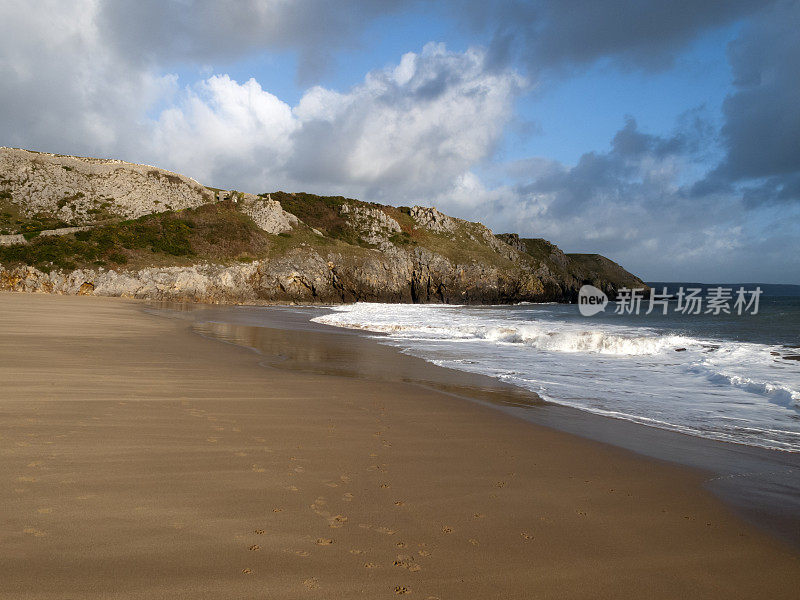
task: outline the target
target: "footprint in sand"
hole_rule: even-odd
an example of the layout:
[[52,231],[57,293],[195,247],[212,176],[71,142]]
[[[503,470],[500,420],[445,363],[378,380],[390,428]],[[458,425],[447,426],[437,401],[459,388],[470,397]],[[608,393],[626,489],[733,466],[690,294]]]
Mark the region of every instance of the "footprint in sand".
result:
[[419,550],[418,553],[419,556],[423,557],[427,557],[431,555],[431,554],[429,551],[425,550]]
[[393,530],[383,526],[379,527],[375,527],[369,524],[362,523],[358,525],[360,529],[373,530],[379,533],[386,535],[394,535],[396,532]]
[[379,565],[376,564],[371,562],[367,562],[364,564],[364,568],[369,569],[374,569],[379,568]]
[[352,501],[354,497],[353,494],[348,492],[343,495],[342,500],[347,502],[351,502]]
[[530,540],[534,539],[532,535],[531,535],[526,532],[522,532],[521,535],[522,538],[527,541]]
[[317,590],[320,586],[318,578],[313,577],[303,581],[303,586],[310,590]]
[[362,555],[366,553],[364,550],[356,549],[353,549],[349,550],[349,553],[353,555]]
[[262,535],[265,534],[265,530],[261,529],[258,529],[254,530],[254,533],[258,535]]
[[400,507],[404,506],[404,501],[400,500],[396,501],[394,503],[395,506]]
[[403,595],[411,592],[411,591],[408,587],[404,586],[397,586],[393,589],[397,595]]
[[348,521],[348,517],[341,515],[336,515],[336,516],[329,518],[329,526],[332,528],[338,528],[343,527],[344,523]]
[[345,474],[341,474],[339,480],[343,483],[348,483],[351,481],[351,477]]
[[32,535],[35,537],[44,537],[48,534],[47,533],[41,530],[32,527],[28,527],[23,530],[24,534]]
[[266,472],[265,468],[257,464],[253,464],[252,466],[252,470],[253,472],[262,473]]
[[390,487],[390,485],[391,484],[383,482],[385,483],[380,484],[380,488],[385,489]]
[[479,541],[478,540],[474,538],[471,538],[467,541],[474,546],[478,546],[479,545]]
[[334,540],[329,538],[319,538],[316,540],[316,544],[321,546],[332,545],[334,542]]
[[407,545],[405,542],[401,541],[400,541],[396,543],[396,545],[397,547],[403,549],[407,547]]
[[262,548],[260,546],[256,544],[257,545],[251,545],[249,548],[250,551],[258,551]]
[[326,486],[331,488],[335,488],[339,487],[339,484],[335,482],[326,482],[325,484]]
[[447,534],[448,534],[452,533],[453,529],[451,527],[447,526],[443,526],[441,529],[442,533]]
[[396,567],[400,567],[404,569],[407,569],[413,573],[417,573],[423,569],[415,562],[413,556],[408,556],[404,554],[399,554],[393,564]]
[[246,568],[241,570],[241,573],[244,574],[249,575],[247,574],[252,574],[252,570],[248,568]]
[[287,554],[291,554],[296,555],[296,556],[305,558],[310,556],[310,552],[309,552],[305,550],[298,550],[284,549],[283,552]]
[[504,481],[499,481],[494,484],[494,486],[497,488],[502,488],[506,485]]
[[283,508],[277,507],[276,507],[272,509],[273,514],[274,513],[279,513],[283,511]]
[[474,513],[473,516],[474,519],[482,519],[486,516],[482,513]]

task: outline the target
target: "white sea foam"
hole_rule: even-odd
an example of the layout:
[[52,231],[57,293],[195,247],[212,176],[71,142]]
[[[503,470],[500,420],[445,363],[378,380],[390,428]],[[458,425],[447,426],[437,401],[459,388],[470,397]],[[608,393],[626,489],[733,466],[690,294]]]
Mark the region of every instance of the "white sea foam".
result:
[[711,340],[645,327],[635,327],[568,319],[570,307],[558,306],[475,307],[361,304],[336,307],[330,314],[313,319],[320,323],[384,334],[383,340],[437,364],[496,377],[534,391],[553,402],[640,423],[713,438],[800,452],[800,365],[781,360],[776,347],[763,344]]

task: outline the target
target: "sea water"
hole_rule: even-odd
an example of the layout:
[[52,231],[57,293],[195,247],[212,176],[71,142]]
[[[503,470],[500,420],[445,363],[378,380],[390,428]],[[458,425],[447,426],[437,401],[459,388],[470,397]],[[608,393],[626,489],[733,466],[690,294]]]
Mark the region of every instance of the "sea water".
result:
[[[708,438],[800,453],[800,359],[800,297],[766,293],[760,298],[758,314],[680,314],[671,305],[666,316],[658,309],[649,314],[616,314],[613,301],[603,312],[588,318],[581,316],[576,305],[538,304],[507,306],[400,305],[362,303],[332,307],[332,313],[312,319],[317,322],[383,334],[378,339],[438,365],[488,375],[535,392],[546,401],[620,419]],[[671,292],[682,284],[667,284]]]

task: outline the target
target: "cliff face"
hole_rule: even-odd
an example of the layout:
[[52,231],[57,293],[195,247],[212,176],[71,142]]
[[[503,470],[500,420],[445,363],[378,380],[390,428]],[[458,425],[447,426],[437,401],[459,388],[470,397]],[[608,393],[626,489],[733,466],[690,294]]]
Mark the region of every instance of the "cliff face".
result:
[[535,273],[553,295],[561,295],[561,300],[575,303],[580,287],[585,284],[590,284],[602,290],[612,299],[616,297],[617,290],[624,287],[649,289],[647,285],[639,278],[609,259],[598,254],[566,254],[555,245],[541,238],[521,238],[516,234],[501,234],[496,236],[516,249],[534,258],[540,264]]
[[69,294],[86,294],[210,302],[261,303],[287,302],[326,303],[361,301],[467,303],[500,303],[574,300],[582,283],[592,283],[613,295],[618,287],[644,284],[616,264],[598,255],[567,255],[545,240],[522,239],[512,233],[496,236],[483,225],[453,218],[429,207],[399,208],[355,201],[351,199],[276,192],[259,196],[207,189],[191,179],[141,165],[0,149],[0,195],[5,243],[0,237],[0,289]]

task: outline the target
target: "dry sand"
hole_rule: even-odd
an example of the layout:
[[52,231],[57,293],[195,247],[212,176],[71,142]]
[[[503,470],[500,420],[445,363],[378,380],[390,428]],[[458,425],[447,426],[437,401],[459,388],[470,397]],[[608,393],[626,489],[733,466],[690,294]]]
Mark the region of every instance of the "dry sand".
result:
[[701,488],[702,475],[514,419],[498,411],[415,385],[303,373],[260,366],[257,354],[192,334],[188,323],[144,314],[140,302],[116,299],[0,293],[0,519],[0,598],[304,598],[392,598],[399,594],[412,599],[575,598],[796,598],[800,587],[798,554],[744,523]]

